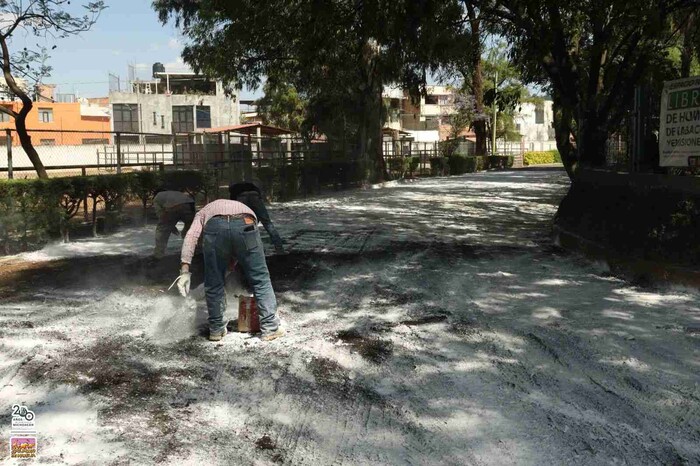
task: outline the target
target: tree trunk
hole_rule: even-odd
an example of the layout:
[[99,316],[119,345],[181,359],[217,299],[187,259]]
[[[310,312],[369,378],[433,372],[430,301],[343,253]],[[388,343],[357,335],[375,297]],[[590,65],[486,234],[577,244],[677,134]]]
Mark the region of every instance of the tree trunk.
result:
[[477,18],[476,13],[472,4],[468,4],[468,14],[470,19],[471,35],[471,63],[472,73],[471,77],[473,94],[475,99],[475,109],[480,118],[473,122],[473,128],[476,136],[475,155],[486,155],[487,151],[487,142],[488,136],[486,124],[486,120],[480,117],[484,114],[483,98],[483,81],[482,50],[480,32],[480,18]]
[[15,119],[16,128],[20,141],[21,145],[36,171],[39,178],[48,178],[48,175],[38,154],[32,143],[31,138],[27,131],[26,124],[26,117],[32,107],[31,101],[28,107],[25,105],[20,112],[20,113]]
[[98,199],[97,196],[92,196],[94,197],[91,197],[93,201],[92,212],[92,235],[93,237],[97,237],[97,221],[96,215],[97,203]]
[[363,100],[362,119],[359,134],[360,139],[361,157],[365,161],[368,181],[376,183],[389,179],[383,154],[382,141],[382,110],[383,102],[382,97],[383,85],[377,71],[377,56],[379,52],[377,45],[368,40],[364,45],[362,56],[362,71],[365,88]]
[[579,123],[580,127],[579,135],[580,139],[577,143],[580,164],[590,167],[604,167],[606,164],[606,156],[605,152],[607,137],[607,133],[602,125],[602,119],[597,116],[596,112],[592,111],[584,112],[583,117]]
[[2,65],[2,69],[6,84],[12,93],[16,95],[22,102],[23,106],[19,113],[15,115],[15,120],[17,132],[22,146],[27,156],[33,164],[39,178],[48,178],[47,173],[41,161],[37,152],[33,146],[31,140],[31,136],[27,133],[26,124],[26,118],[33,106],[32,101],[23,90],[16,82],[12,74],[9,51],[5,37],[0,37],[0,48],[3,58]]
[[570,179],[573,181],[577,165],[577,160],[576,147],[571,143],[571,139],[573,123],[573,118],[572,111],[567,107],[562,105],[561,101],[556,94],[553,97],[553,110],[555,135],[557,146],[559,152],[565,169]]

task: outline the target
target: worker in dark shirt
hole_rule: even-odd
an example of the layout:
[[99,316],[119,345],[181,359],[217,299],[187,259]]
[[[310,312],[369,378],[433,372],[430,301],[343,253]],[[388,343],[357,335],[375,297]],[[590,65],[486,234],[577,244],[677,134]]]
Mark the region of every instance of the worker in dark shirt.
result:
[[255,212],[257,218],[262,224],[265,229],[268,233],[275,248],[276,253],[283,254],[284,252],[283,242],[272,221],[262,199],[262,193],[259,187],[250,182],[240,182],[229,185],[230,199],[243,203]]

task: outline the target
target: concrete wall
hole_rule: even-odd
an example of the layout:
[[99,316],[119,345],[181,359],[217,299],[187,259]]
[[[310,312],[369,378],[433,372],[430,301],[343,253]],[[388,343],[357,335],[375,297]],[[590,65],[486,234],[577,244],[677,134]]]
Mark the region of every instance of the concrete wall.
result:
[[[196,106],[202,105],[211,107],[211,127],[240,124],[239,101],[235,99],[226,97],[223,93],[218,95],[175,95],[153,94],[142,94],[118,92],[112,92],[109,96],[111,104],[139,104],[139,131],[149,133],[172,133],[172,107],[182,105]],[[156,113],[156,121],[154,125],[153,113]],[[164,116],[164,124],[161,123],[161,116]],[[112,120],[112,129],[115,124]],[[196,128],[196,116],[194,122]]]
[[417,131],[413,131],[409,130],[407,131],[410,135],[410,137],[413,137],[415,142],[435,142],[439,141],[439,130]]
[[519,133],[525,138],[526,149],[530,142],[554,141],[555,137],[552,125],[553,121],[553,112],[552,105],[553,103],[550,99],[543,102],[544,118],[544,123],[536,123],[536,110],[537,106],[533,103],[522,103],[520,110],[515,117],[515,123],[520,125]]

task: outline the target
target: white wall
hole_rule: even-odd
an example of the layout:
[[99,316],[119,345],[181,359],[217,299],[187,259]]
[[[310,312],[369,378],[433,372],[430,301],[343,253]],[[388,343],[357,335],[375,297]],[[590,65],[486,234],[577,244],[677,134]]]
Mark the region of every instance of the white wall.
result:
[[[99,145],[77,145],[35,146],[44,166],[94,165],[98,163],[98,150],[100,154],[100,163],[105,164],[104,156],[106,152],[112,154],[116,154],[116,145]],[[172,163],[172,144],[131,144],[122,146],[123,162],[136,162],[136,153],[140,154],[139,161],[143,160],[145,154],[150,162],[155,152],[158,162],[164,157],[166,165]],[[13,160],[13,167],[33,167],[24,150],[19,146],[13,146],[12,150]],[[0,146],[0,167],[7,168],[7,151],[5,146]],[[14,177],[20,177],[19,171]]]
[[547,142],[555,140],[554,131],[552,126],[553,120],[553,110],[552,105],[553,103],[550,99],[543,102],[544,118],[544,122],[540,124],[536,123],[536,118],[535,111],[537,106],[533,103],[523,103],[519,111],[515,117],[515,123],[520,125],[519,133],[525,138],[526,147],[532,142]]
[[435,142],[439,141],[439,131],[437,130],[417,131],[413,131],[407,130],[411,137],[413,137],[415,142]]

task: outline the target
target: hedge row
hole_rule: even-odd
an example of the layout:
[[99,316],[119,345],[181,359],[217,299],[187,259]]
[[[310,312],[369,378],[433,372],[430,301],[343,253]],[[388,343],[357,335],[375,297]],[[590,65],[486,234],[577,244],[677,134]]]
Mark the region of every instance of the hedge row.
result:
[[465,173],[471,173],[481,171],[490,168],[511,168],[513,164],[513,156],[465,156],[454,154],[447,157],[436,157],[430,158],[431,174],[435,176],[457,175]]
[[525,166],[536,165],[549,164],[562,163],[562,161],[558,150],[551,150],[549,151],[541,151],[525,152],[523,156],[523,163]]
[[6,254],[27,250],[30,242],[42,244],[49,238],[60,236],[65,242],[69,240],[71,220],[79,211],[81,207],[91,207],[92,229],[95,236],[97,229],[97,205],[103,204],[106,228],[110,228],[121,214],[123,206],[130,200],[140,200],[145,212],[159,186],[166,186],[173,189],[183,189],[194,195],[201,193],[209,197],[216,187],[208,173],[194,171],[179,171],[165,172],[144,171],[126,174],[23,180],[0,180],[0,250]]
[[341,160],[331,161],[321,160],[317,161],[307,161],[302,164],[282,164],[278,163],[263,167],[256,168],[254,173],[264,190],[266,195],[272,200],[281,201],[289,200],[301,196],[319,193],[325,189],[356,186],[361,184],[365,178],[364,165],[358,161],[345,161]]

